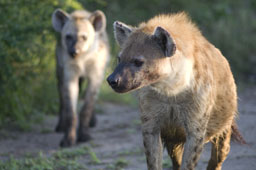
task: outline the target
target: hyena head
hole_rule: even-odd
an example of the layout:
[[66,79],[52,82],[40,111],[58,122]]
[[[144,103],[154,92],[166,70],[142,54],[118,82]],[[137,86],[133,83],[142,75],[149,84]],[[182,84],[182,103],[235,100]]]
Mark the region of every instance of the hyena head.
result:
[[97,35],[105,30],[106,25],[106,21],[104,13],[98,10],[92,13],[90,13],[86,11],[76,11],[71,14],[69,14],[65,12],[60,9],[56,9],[58,10],[55,10],[52,16],[52,21],[53,27],[57,32],[61,33],[61,43],[62,47],[66,50],[70,57],[74,58],[83,54],[85,54],[92,49],[95,44],[95,42],[97,39]]
[[155,28],[154,32],[150,34],[140,29],[137,29],[119,22],[114,22],[114,31],[115,37],[117,42],[121,48],[121,51],[118,56],[118,64],[114,71],[107,79],[109,84],[116,92],[123,93],[133,90],[155,83],[169,74],[171,69],[170,57],[173,56],[176,50],[176,46],[174,41],[168,32],[164,29],[160,27]]

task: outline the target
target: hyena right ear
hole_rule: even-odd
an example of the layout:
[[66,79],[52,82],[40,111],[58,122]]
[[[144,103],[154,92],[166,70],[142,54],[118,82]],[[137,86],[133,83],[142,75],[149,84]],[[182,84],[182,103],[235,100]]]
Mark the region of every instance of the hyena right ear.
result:
[[101,32],[105,31],[106,27],[106,18],[103,12],[99,10],[97,10],[93,12],[89,19],[91,22],[96,32]]
[[60,9],[56,9],[52,15],[52,22],[53,28],[56,30],[54,31],[61,32],[62,29],[65,24],[69,18],[69,14],[64,11]]
[[172,37],[171,36],[166,30],[161,27],[157,27],[154,32],[153,36],[152,36],[153,38],[161,48],[163,52],[165,57],[169,57],[173,56],[176,51],[176,44]]
[[133,32],[134,28],[118,21],[115,21],[113,25],[114,29],[114,35],[116,40],[120,47],[121,46],[122,46],[131,33]]

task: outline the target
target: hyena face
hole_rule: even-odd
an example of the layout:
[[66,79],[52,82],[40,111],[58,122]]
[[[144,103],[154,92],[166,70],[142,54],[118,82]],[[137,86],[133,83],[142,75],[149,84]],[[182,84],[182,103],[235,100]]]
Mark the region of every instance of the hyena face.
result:
[[72,58],[74,58],[86,53],[87,52],[92,48],[95,43],[93,42],[98,38],[95,38],[97,33],[98,33],[105,29],[105,23],[106,25],[105,16],[102,12],[98,11],[93,12],[95,13],[90,14],[84,11],[77,11],[73,13],[70,15],[63,11],[59,9],[54,12],[52,19],[53,25],[53,26],[56,31],[61,33],[61,41],[62,46]]
[[157,27],[153,35],[148,34],[119,22],[114,22],[115,37],[122,50],[119,54],[118,59],[118,64],[113,73],[109,76],[107,80],[110,85],[116,92],[123,93],[149,85],[154,83],[168,75],[171,70],[170,66],[170,58],[175,52],[176,46],[173,40],[167,31],[160,27]]
[[88,20],[83,20],[78,22],[76,21],[71,20],[67,22],[64,27],[61,34],[62,38],[62,46],[66,49],[68,53],[71,57],[75,57],[80,55],[86,53],[91,45],[92,44],[93,44],[95,34],[94,30],[92,26]]

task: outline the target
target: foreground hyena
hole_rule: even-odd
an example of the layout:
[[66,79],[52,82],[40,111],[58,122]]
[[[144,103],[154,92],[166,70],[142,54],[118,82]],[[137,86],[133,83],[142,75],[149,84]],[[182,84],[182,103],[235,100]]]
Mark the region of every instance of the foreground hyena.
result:
[[[57,8],[52,15],[52,21],[53,27],[57,32],[61,33],[61,41],[57,45],[56,49],[58,86],[60,99],[59,121],[55,131],[59,132],[64,131],[65,134],[60,146],[68,146],[72,145],[77,141],[83,142],[90,139],[89,131],[89,125],[94,126],[96,119],[93,110],[94,104],[104,76],[104,72],[109,56],[108,40],[105,29],[106,25],[106,19],[104,13],[98,10],[92,13],[85,11],[76,11],[71,14],[69,14]],[[78,137],[76,138],[77,118],[76,114],[79,89],[79,81],[84,78],[88,79],[88,83],[84,99],[84,103],[80,112],[79,118]]]
[[166,147],[172,160],[174,169],[190,170],[195,168],[204,144],[209,141],[212,143],[212,151],[207,170],[219,170],[229,151],[230,147],[231,126],[235,127],[234,121],[237,111],[237,101],[236,86],[228,63],[219,50],[206,40],[197,28],[187,17],[185,13],[179,13],[170,15],[161,15],[154,18],[145,23],[140,24],[137,28],[132,27],[119,22],[114,22],[115,37],[122,50],[118,57],[119,63],[112,74],[108,77],[107,81],[116,92],[122,93],[138,89],[138,92],[141,112],[142,130],[148,169],[153,170],[162,170],[162,155],[163,143]]

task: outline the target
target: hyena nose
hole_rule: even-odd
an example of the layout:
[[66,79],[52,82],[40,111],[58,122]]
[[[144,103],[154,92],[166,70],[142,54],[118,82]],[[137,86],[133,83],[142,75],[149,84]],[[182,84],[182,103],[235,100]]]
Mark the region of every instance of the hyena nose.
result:
[[112,88],[116,88],[119,84],[120,78],[116,76],[112,75],[110,75],[107,79],[107,81]]
[[69,52],[70,54],[73,58],[77,55],[78,55],[78,51],[75,49],[71,49]]

